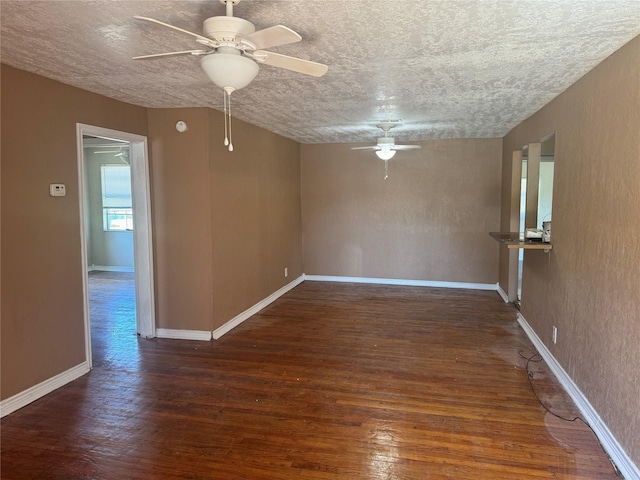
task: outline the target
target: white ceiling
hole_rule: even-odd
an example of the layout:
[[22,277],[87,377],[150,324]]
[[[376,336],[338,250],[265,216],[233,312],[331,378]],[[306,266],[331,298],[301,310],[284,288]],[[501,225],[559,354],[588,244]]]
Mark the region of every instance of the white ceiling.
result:
[[[372,141],[381,133],[371,122],[402,118],[403,124],[392,131],[400,142],[445,138],[500,137],[552,99],[640,32],[640,0],[244,0],[235,7],[234,15],[249,20],[259,29],[280,23],[300,33],[304,41],[272,50],[327,64],[330,70],[324,77],[315,78],[263,65],[253,84],[233,94],[233,115],[238,118],[303,143],[334,143]],[[217,0],[154,1],[100,0],[0,0],[1,62],[122,101],[148,107],[210,107],[222,110],[222,91],[212,84],[200,68],[198,57],[188,56],[133,62],[131,56],[199,48],[187,35],[133,19],[133,14],[151,17],[200,34],[204,18],[225,14],[225,7]]]

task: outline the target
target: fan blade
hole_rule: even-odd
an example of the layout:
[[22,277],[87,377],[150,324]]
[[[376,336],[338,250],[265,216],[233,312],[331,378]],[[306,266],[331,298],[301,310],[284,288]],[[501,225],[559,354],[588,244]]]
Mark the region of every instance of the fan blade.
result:
[[299,34],[287,27],[280,25],[275,26],[260,30],[242,38],[251,44],[252,49],[264,49],[294,43],[299,41],[303,38]]
[[317,77],[324,75],[328,71],[328,66],[314,62],[294,57],[278,54],[271,52],[261,50],[254,53],[254,54],[257,61],[268,65],[293,71],[300,73]]
[[148,17],[138,16],[134,16],[133,18],[146,21],[160,25],[180,32],[194,37],[198,40],[203,44],[213,47],[217,47],[217,42],[201,35],[191,32],[169,24]]
[[397,144],[390,148],[396,150],[406,150],[419,149],[422,147],[419,145],[399,145]]
[[351,147],[352,150],[381,150],[379,149],[381,148],[376,145],[372,145],[374,146],[356,147]]
[[193,55],[204,55],[211,52],[203,50],[189,50],[185,51],[180,51],[163,53],[146,55],[138,56],[133,57],[134,60],[149,59],[159,58],[166,57],[184,55],[190,54]]

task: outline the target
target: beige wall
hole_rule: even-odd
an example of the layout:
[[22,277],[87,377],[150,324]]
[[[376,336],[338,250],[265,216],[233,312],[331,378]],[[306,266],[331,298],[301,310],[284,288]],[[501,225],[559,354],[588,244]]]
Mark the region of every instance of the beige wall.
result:
[[[157,324],[161,328],[209,331],[216,329],[276,291],[302,274],[299,163],[299,147],[297,143],[257,127],[234,119],[234,150],[231,154],[223,145],[224,131],[223,115],[215,110],[200,108],[184,109],[149,109],[149,121],[154,217],[156,280]],[[180,120],[187,122],[188,130],[181,134],[176,131],[175,124]],[[288,267],[289,277],[284,277],[284,267]]]
[[502,147],[502,139],[459,139],[420,142],[422,149],[397,153],[389,163],[389,178],[384,181],[384,163],[370,151],[352,151],[349,144],[301,145],[304,265],[306,274],[495,284],[498,279],[498,247],[487,232],[499,230],[500,208],[500,162]]
[[[1,69],[2,221],[1,322],[1,398],[5,399],[85,361],[81,268],[76,135],[76,122],[146,135],[146,110],[84,91],[3,65]],[[49,196],[49,183],[66,183],[67,196],[55,198]]]
[[[210,149],[211,213],[213,256],[214,328],[218,327],[302,275],[300,160],[299,144],[244,122],[233,119],[233,136],[234,150],[231,154],[223,145],[224,131],[223,115],[210,109]],[[288,268],[288,278],[284,276],[284,267]]]
[[[158,328],[210,331],[212,324],[212,304],[211,239],[209,177],[208,114],[205,108],[186,109],[149,109],[148,114],[151,171],[156,288],[156,322]],[[189,129],[181,134],[174,128],[178,120],[186,121]]]
[[[503,170],[503,202],[502,225],[507,229],[516,207],[511,200],[515,196],[511,186],[511,152],[527,143],[538,142],[548,134],[556,132],[556,144],[552,239],[553,249],[550,255],[529,251],[525,253],[522,300],[522,314],[591,403],[636,464],[640,464],[640,375],[637,365],[640,335],[640,37],[636,37],[536,114],[512,130],[504,139]],[[500,283],[505,289],[508,282],[506,255],[502,252]],[[558,326],[558,344],[551,343],[552,325]]]

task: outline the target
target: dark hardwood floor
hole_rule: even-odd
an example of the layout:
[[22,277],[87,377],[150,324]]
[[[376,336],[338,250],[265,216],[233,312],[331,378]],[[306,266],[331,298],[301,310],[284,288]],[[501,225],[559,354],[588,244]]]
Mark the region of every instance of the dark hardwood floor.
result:
[[[565,422],[544,411],[532,394],[520,352],[529,356],[536,352],[515,320],[515,309],[503,303],[495,292],[370,285],[305,282],[217,341],[203,342],[161,339],[147,340],[136,338],[131,299],[118,294],[118,285],[126,285],[133,276],[109,274],[113,281],[102,281],[102,292],[92,291],[94,368],[92,372],[1,420],[2,479],[506,479],[617,479],[591,430],[580,422]],[[533,381],[541,398],[559,414],[573,417],[579,413],[544,363],[532,363]]]

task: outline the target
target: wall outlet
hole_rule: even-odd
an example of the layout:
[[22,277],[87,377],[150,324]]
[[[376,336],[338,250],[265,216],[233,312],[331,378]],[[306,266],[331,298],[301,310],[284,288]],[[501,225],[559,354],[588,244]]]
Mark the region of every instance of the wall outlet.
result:
[[284,277],[287,278],[288,276],[288,269],[286,266],[284,269]]
[[554,326],[552,328],[552,340],[555,345],[557,342],[557,328],[558,327]]

